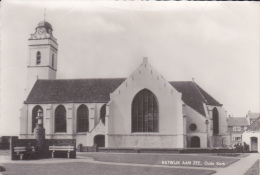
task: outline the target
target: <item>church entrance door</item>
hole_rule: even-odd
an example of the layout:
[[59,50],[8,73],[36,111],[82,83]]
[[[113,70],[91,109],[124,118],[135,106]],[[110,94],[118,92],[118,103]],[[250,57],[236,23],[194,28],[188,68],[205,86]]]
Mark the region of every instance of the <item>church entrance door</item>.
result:
[[251,137],[251,151],[256,151],[257,153],[258,149],[258,138],[256,137]]
[[191,147],[200,147],[200,138],[198,136],[195,136],[191,137]]
[[96,135],[94,138],[94,144],[98,145],[96,146],[99,147],[105,147],[105,136],[103,135]]

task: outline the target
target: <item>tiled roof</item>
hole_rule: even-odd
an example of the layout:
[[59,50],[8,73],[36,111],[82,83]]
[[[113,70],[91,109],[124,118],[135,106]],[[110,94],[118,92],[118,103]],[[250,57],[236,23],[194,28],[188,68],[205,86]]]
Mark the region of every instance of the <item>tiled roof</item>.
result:
[[203,103],[208,104],[206,105],[222,106],[222,105],[206,92],[194,82],[190,81],[179,81],[177,82],[169,82],[176,90],[182,93],[182,99],[184,102],[186,104],[204,116],[205,116],[205,111],[203,105]]
[[78,102],[93,103],[97,102],[103,103],[107,103],[110,99],[110,94],[126,79],[122,78],[117,78],[111,79],[105,78],[107,79],[78,79],[56,80],[37,80],[27,99],[24,103],[33,104],[40,104],[45,103],[43,104],[49,103],[47,104],[56,103],[69,103],[67,102],[74,103]]
[[259,117],[260,117],[260,113],[250,113],[252,112],[248,113],[248,115],[246,115],[250,118],[248,119],[255,119]]
[[[79,102],[90,103],[107,103],[110,99],[110,93],[114,92],[125,79],[126,78],[106,78],[104,79],[75,79],[53,80],[37,80],[29,95],[27,99],[24,103],[27,104],[41,104],[64,103],[75,103]],[[201,114],[205,116],[205,112],[203,107],[203,103],[210,105],[220,106],[222,105],[218,102],[195,83],[190,81],[187,82],[183,81],[177,81],[175,82],[169,82],[176,90],[182,93],[182,98],[183,102]]]
[[249,125],[248,122],[248,120],[244,117],[232,117],[228,118],[228,126],[244,126]]
[[260,131],[260,117],[258,117],[249,127],[247,130],[248,131]]

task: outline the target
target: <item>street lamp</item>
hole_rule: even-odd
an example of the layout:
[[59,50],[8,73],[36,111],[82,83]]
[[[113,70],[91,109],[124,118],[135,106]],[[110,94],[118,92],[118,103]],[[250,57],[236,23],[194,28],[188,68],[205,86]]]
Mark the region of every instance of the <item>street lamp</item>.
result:
[[208,132],[208,127],[209,121],[207,119],[205,122],[206,126],[207,140],[207,147],[209,147],[209,143]]
[[37,112],[37,117],[35,118],[39,121],[37,121],[37,125],[34,130],[34,134],[35,138],[37,141],[37,149],[40,155],[41,153],[40,157],[43,156],[45,149],[44,151],[45,133],[45,129],[43,127],[43,112],[40,108]]
[[43,123],[43,113],[40,108],[37,113],[37,115],[36,119],[39,121],[36,123],[42,125]]

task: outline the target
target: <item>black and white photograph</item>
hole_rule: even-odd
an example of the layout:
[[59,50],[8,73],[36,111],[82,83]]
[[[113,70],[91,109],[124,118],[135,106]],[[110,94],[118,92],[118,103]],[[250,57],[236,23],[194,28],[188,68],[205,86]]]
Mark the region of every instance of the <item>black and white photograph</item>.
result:
[[6,0],[1,3],[1,32],[0,157],[0,175],[44,175],[48,174],[73,175],[87,174],[92,175],[126,175],[131,174],[150,175],[167,174],[182,175],[259,175],[260,159],[260,3],[256,1],[77,1],[52,0],[46,1],[24,0]]

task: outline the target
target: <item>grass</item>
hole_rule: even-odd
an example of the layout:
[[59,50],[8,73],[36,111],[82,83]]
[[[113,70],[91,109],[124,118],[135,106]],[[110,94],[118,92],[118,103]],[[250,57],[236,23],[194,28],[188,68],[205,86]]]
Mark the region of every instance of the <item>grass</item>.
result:
[[[214,173],[217,171],[206,169],[190,169],[185,167],[181,168],[154,167],[144,166],[135,166],[106,164],[102,164],[102,162],[114,162],[118,163],[139,164],[158,165],[162,165],[162,161],[181,161],[179,162],[188,161],[201,161],[201,165],[182,165],[180,166],[203,167],[213,168],[218,167],[225,167],[239,160],[238,158],[234,158],[199,154],[195,155],[181,154],[148,154],[142,153],[138,154],[124,153],[79,153],[78,156],[82,156],[91,157],[98,161],[102,161],[99,163],[74,162],[68,163],[39,163],[31,163],[29,162],[25,164],[13,163],[5,163],[3,164],[7,171],[1,173],[4,175],[17,175],[15,174],[24,175],[28,175],[32,174],[43,175],[53,174],[64,175],[68,174],[73,175],[79,175],[83,174],[94,175],[119,175],[130,174],[135,175],[139,174],[146,175],[166,175],[170,174],[179,175],[209,175]],[[0,155],[6,156],[10,155],[9,150],[0,150]],[[216,163],[214,165],[204,165],[204,161]],[[226,163],[225,165],[217,166],[216,162]],[[256,167],[253,167],[251,171],[254,173],[256,171]]]
[[259,161],[258,159],[250,169],[249,167],[249,170],[244,174],[247,175],[255,175],[259,174],[259,167],[260,169],[259,165]]
[[[94,160],[106,162],[126,163],[139,164],[160,165],[162,165],[166,163],[171,163],[171,162],[164,162],[167,161],[172,161],[172,163],[178,163],[177,162],[178,160],[180,164],[176,164],[175,165],[176,166],[181,166],[202,167],[217,168],[221,167],[226,167],[235,162],[239,160],[240,159],[235,158],[211,156],[200,155],[196,155],[174,154],[145,154],[139,153],[141,154],[119,153],[83,153],[82,156],[85,156],[94,158]],[[198,164],[194,164],[194,161],[200,161],[200,163]],[[169,164],[169,166],[175,166],[173,164]],[[184,164],[184,163],[188,163],[188,164]],[[189,164],[190,161],[191,164]]]
[[93,175],[127,175],[125,174],[138,175],[140,174],[145,175],[173,175],[171,174],[178,175],[211,175],[217,171],[209,170],[186,169],[176,168],[169,168],[147,167],[130,166],[112,165],[101,164],[89,163],[68,163],[46,164],[15,164],[4,164],[7,170],[7,171],[1,173],[4,175],[43,175],[49,175],[53,174],[58,175],[86,175],[84,174]]

